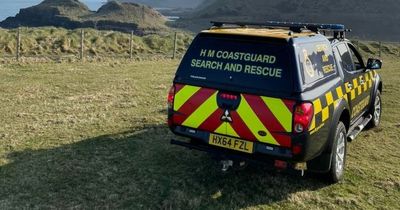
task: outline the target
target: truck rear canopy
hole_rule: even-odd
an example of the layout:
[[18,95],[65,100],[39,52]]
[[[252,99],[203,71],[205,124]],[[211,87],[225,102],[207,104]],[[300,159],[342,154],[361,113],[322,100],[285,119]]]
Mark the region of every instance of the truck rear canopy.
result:
[[242,36],[214,34],[203,34],[197,36],[188,50],[182,61],[175,78],[175,83],[186,83],[195,85],[242,92],[254,92],[254,91],[266,93],[291,93],[293,89],[293,77],[294,71],[292,62],[294,58],[293,51],[289,44],[284,40],[275,40],[259,37]]

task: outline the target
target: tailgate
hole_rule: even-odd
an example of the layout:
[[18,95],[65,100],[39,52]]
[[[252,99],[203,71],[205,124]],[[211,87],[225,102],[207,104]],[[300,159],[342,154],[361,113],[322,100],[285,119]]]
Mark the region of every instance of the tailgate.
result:
[[175,84],[175,93],[173,109],[174,113],[172,117],[174,125],[179,125],[203,131],[225,135],[250,141],[258,141],[264,143],[285,147],[291,147],[291,141],[290,134],[292,130],[292,113],[294,102],[282,99],[256,95],[224,91],[220,91],[216,89],[199,87],[191,85]]

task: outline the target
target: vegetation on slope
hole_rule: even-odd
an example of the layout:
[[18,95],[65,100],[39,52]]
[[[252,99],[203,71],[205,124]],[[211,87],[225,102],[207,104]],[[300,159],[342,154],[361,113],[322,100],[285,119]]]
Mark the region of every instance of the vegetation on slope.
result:
[[21,13],[31,10],[38,13],[38,14],[42,14],[56,12],[58,16],[59,15],[67,17],[74,19],[79,19],[79,17],[90,14],[91,13],[88,7],[84,4],[78,0],[44,0],[39,4],[30,8],[24,9],[22,9]]
[[[47,27],[43,28],[20,28],[21,38],[21,55],[26,57],[33,56],[45,56],[49,57],[72,56],[78,56],[80,49],[80,30],[67,30],[62,28]],[[128,56],[130,51],[130,34],[112,31],[100,31],[92,29],[85,29],[85,54],[89,56]],[[157,34],[141,36],[133,36],[133,54],[137,57],[145,57],[146,55],[155,54],[172,56],[174,36],[174,33],[165,33],[163,34]],[[16,39],[17,29],[9,30],[0,29],[0,57],[5,57],[15,56],[16,50]],[[183,54],[190,43],[192,39],[192,35],[185,33],[178,33],[177,50],[178,54]]]
[[[21,36],[21,55],[24,57],[36,57],[34,56],[55,58],[62,57],[78,57],[80,50],[80,30],[68,30],[61,28],[50,27],[34,28],[26,28],[22,27],[20,30]],[[130,50],[129,42],[130,34],[111,31],[100,31],[92,29],[85,29],[85,55],[92,57],[106,57],[110,56],[119,57],[125,57],[129,56]],[[168,33],[139,36],[133,36],[133,56],[142,58],[151,55],[172,56],[173,48],[174,33],[170,32]],[[0,29],[0,57],[14,57],[16,53],[16,39],[17,29],[10,30]],[[355,44],[359,46],[360,51],[366,55],[378,55],[380,46],[378,42],[356,41]],[[177,53],[182,56],[193,39],[193,35],[183,32],[179,32],[177,42]],[[400,46],[396,44],[383,43],[381,47],[382,54],[393,55],[400,55]]]
[[85,17],[91,20],[97,20],[95,21],[104,20],[117,20],[121,22],[133,22],[138,24],[141,28],[150,27],[165,27],[164,23],[165,21],[164,17],[159,13],[153,9],[147,6],[131,3],[119,3],[115,1],[111,1],[103,6],[95,13],[89,16]]
[[[124,2],[131,2],[145,4],[154,7],[174,8],[192,8],[196,7],[201,4],[205,1],[211,1],[209,0],[119,0],[117,1]],[[111,1],[113,0],[109,0],[107,1]]]

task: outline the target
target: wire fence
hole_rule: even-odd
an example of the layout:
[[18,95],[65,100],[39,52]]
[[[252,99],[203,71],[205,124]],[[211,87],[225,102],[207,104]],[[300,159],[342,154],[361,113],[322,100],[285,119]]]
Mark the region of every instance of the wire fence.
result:
[[[134,31],[128,34],[119,32],[109,31],[100,31],[92,29],[85,29],[69,30],[60,28],[47,27],[43,28],[21,28],[9,30],[0,29],[0,60],[10,60],[19,62],[27,59],[34,60],[55,60],[82,61],[103,58],[107,58],[111,59],[118,58],[142,60],[145,59],[173,59],[182,57],[188,47],[193,39],[193,35],[186,33],[172,31],[163,33],[144,36],[136,36]],[[397,56],[400,57],[400,42],[394,42],[368,41],[360,40],[353,40],[354,44],[360,52],[366,56],[377,57],[381,58],[385,55]]]
[[134,30],[130,33],[125,33],[110,31],[99,31],[92,29],[85,29],[69,30],[58,28],[20,28],[11,30],[0,29],[0,59],[5,60],[11,60],[19,62],[27,59],[50,60],[84,61],[99,58],[104,58],[145,59],[156,59],[160,58],[167,59],[173,59],[182,57],[192,40],[193,36],[187,33],[174,31],[142,36],[136,36]]

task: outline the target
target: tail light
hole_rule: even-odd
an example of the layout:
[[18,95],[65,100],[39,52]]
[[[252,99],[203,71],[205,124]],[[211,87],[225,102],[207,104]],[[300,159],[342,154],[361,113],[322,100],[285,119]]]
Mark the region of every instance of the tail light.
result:
[[172,109],[173,107],[174,102],[175,90],[175,86],[172,86],[169,91],[167,98],[168,105],[168,109]]
[[172,126],[173,124],[173,109],[175,93],[175,86],[172,86],[169,91],[167,98],[168,110],[168,117],[167,122],[169,126]]
[[302,133],[309,130],[310,125],[312,121],[314,112],[313,108],[313,104],[309,102],[304,102],[306,103],[302,103],[295,106],[294,115],[293,133]]
[[274,164],[275,168],[282,170],[286,169],[287,167],[287,163],[286,161],[276,160],[275,159]]

